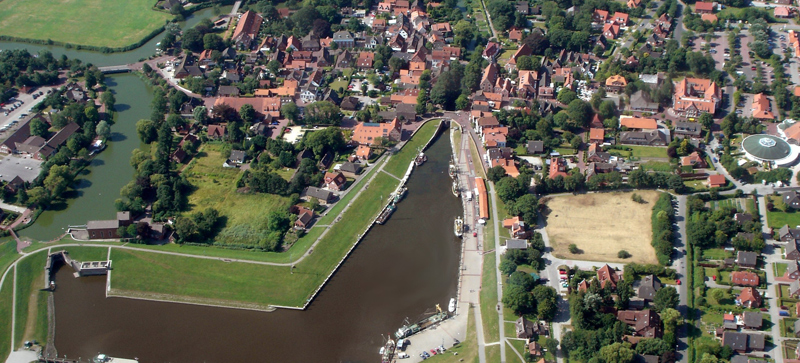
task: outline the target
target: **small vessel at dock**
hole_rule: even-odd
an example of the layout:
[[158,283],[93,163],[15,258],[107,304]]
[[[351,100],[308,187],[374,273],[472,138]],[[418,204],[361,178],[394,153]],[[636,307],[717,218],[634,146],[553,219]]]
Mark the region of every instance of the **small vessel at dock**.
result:
[[451,298],[449,303],[448,310],[451,314],[455,312],[456,306],[456,302],[455,298]]
[[455,219],[454,226],[454,233],[457,237],[461,238],[463,234],[463,221],[461,217],[460,216]]
[[398,339],[402,339],[419,332],[425,329],[433,326],[444,320],[448,317],[448,313],[442,311],[442,310],[437,303],[436,308],[436,313],[428,317],[421,320],[414,324],[409,324],[407,323],[400,328],[395,333],[395,337]]
[[452,188],[453,195],[456,197],[460,197],[460,188],[459,188],[457,179],[453,181]]
[[457,169],[456,165],[453,164],[451,160],[451,162],[449,166],[449,170],[448,172],[450,177],[454,179],[456,179]]
[[396,204],[400,202],[403,199],[407,192],[407,188],[402,186],[401,185],[392,195],[392,204]]
[[393,203],[388,205],[387,206],[387,207],[381,212],[376,221],[379,224],[384,224],[395,210],[396,208],[394,204]]
[[390,338],[388,338],[384,346],[380,348],[381,360],[382,363],[387,363],[391,362],[395,352],[395,345],[394,341]]
[[423,164],[423,163],[427,161],[427,156],[422,152],[420,152],[418,156],[414,159],[415,165],[419,166]]

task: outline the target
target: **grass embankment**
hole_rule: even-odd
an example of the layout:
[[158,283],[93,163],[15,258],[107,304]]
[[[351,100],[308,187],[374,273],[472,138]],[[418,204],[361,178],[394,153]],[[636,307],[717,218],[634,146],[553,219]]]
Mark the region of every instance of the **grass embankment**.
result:
[[103,47],[123,47],[136,43],[157,29],[174,16],[167,13],[153,10],[154,0],[129,0],[125,1],[89,0],[56,1],[44,0],[4,0],[0,9],[0,35],[41,40],[51,40],[60,42]]
[[3,284],[0,288],[0,360],[5,361],[10,353],[11,330],[12,318],[13,280],[15,277],[13,271],[9,271]]
[[475,317],[471,309],[469,309],[468,316],[467,335],[465,340],[458,345],[448,349],[445,354],[440,354],[430,357],[427,361],[435,363],[450,363],[461,362],[474,363],[479,362],[477,334],[474,321]]
[[[383,205],[377,201],[388,200],[389,194],[395,190],[400,181],[387,174],[381,172],[343,214],[342,223],[336,223],[307,258],[297,265],[292,275],[288,266],[270,266],[209,260],[199,260],[188,257],[113,249],[114,271],[112,278],[112,294],[186,302],[204,303],[253,308],[264,308],[268,305],[303,306],[312,293],[316,290],[381,209]],[[387,162],[386,167],[408,166],[416,153],[398,154]],[[427,142],[431,134],[419,133],[412,139],[423,138]]]
[[[80,247],[72,246],[64,248],[72,259],[82,262],[93,261],[103,261],[107,259],[108,255],[108,247]],[[53,249],[53,252],[57,251],[59,249]]]
[[316,225],[328,225],[334,221],[334,220],[349,202],[357,193],[357,191],[361,189],[366,182],[380,167],[388,159],[384,158],[379,162],[373,165],[373,167],[365,174],[360,177],[355,184],[350,187],[350,191],[332,207],[330,209],[325,216],[319,219],[316,223]]
[[213,242],[222,245],[253,245],[265,238],[268,231],[264,227],[267,223],[268,216],[273,210],[286,209],[289,205],[289,198],[263,193],[254,193],[246,194],[237,192],[236,182],[242,172],[237,168],[226,168],[222,166],[227,157],[221,154],[222,144],[207,144],[202,147],[199,157],[194,160],[184,173],[187,178],[196,189],[188,197],[191,212],[201,211],[209,208],[213,208],[219,211],[221,217],[226,220],[225,225]]
[[498,303],[497,284],[497,269],[495,264],[496,258],[493,252],[484,256],[482,281],[480,295],[480,306],[482,317],[484,334],[484,338],[487,343],[490,343],[499,341],[499,317],[496,308]]
[[481,157],[475,144],[474,139],[473,139],[468,142],[469,144],[473,165],[475,169],[476,176],[486,179],[486,175],[483,166],[483,162]]
[[25,340],[37,340],[44,343],[47,339],[47,291],[41,291],[44,285],[44,268],[47,258],[47,251],[41,251],[29,256],[27,256],[17,264],[17,284],[16,307],[15,336],[16,348],[21,346]]
[[400,151],[392,157],[393,161],[397,159],[408,160],[407,164],[393,163],[388,163],[383,170],[399,178],[402,178],[408,169],[408,164],[419,154],[420,148],[424,146],[431,138],[435,132],[439,124],[440,120],[432,120],[423,125],[416,133],[413,138],[406,143]]

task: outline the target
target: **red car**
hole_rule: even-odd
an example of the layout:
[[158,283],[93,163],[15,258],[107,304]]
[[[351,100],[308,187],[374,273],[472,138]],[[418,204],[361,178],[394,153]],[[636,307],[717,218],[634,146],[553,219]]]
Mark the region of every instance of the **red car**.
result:
[[679,279],[677,280],[676,281],[677,285],[681,285],[681,280]]
[[477,233],[475,232],[473,232],[473,237],[477,237]]

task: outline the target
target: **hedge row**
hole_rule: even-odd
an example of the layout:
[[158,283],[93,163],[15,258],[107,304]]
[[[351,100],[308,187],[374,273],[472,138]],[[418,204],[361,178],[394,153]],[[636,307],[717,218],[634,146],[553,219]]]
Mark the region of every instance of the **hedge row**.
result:
[[657,258],[660,264],[665,265],[669,265],[673,246],[673,236],[672,225],[674,217],[672,202],[672,196],[667,193],[662,193],[652,209],[652,245],[655,250]]

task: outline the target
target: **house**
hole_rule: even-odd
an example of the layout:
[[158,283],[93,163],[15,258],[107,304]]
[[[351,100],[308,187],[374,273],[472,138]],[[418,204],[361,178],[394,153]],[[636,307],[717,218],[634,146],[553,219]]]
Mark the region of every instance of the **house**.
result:
[[528,233],[525,222],[520,219],[519,215],[514,217],[503,220],[503,228],[510,229],[510,234],[512,238],[524,239],[528,239]]
[[356,62],[356,67],[360,69],[372,69],[375,56],[373,52],[360,52],[358,58]]
[[294,224],[295,229],[305,229],[309,227],[312,221],[314,216],[314,212],[308,208],[302,207],[298,207],[302,210],[298,215],[296,220]]
[[689,155],[681,158],[681,166],[690,166],[693,168],[706,168],[708,167],[703,157],[702,158],[696,150]]
[[263,22],[263,18],[258,14],[249,10],[240,17],[231,39],[234,43],[241,48],[249,49],[257,38],[261,26]]
[[515,327],[516,337],[520,339],[529,339],[534,336],[533,327],[535,323],[528,320],[521,316],[515,321]]
[[656,312],[649,309],[639,311],[627,310],[617,311],[617,320],[622,322],[632,327],[634,337],[651,338],[660,338],[663,334],[662,324],[659,316]]
[[119,238],[117,231],[120,226],[120,221],[115,219],[116,220],[92,220],[87,222],[86,229],[90,239],[114,239]]
[[620,135],[620,144],[626,144],[648,146],[665,146],[669,144],[668,137],[663,133],[657,130],[653,130],[649,131],[634,131],[622,132]]
[[369,159],[371,155],[371,149],[369,146],[363,145],[359,145],[356,150],[355,154],[358,159],[362,161],[365,161]]
[[753,215],[752,215],[748,213],[735,213],[733,218],[738,224],[742,225],[748,222],[752,222],[753,220]]
[[659,109],[659,104],[651,100],[649,93],[643,90],[639,90],[630,96],[630,102],[629,108],[635,111],[656,113]]
[[673,109],[678,116],[691,118],[698,117],[703,113],[709,113],[714,114],[719,107],[722,96],[722,90],[712,80],[687,77],[676,83],[673,98]]
[[609,92],[613,92],[618,93],[627,86],[627,81],[624,76],[618,75],[612,75],[606,79],[605,83],[605,87]]
[[550,161],[548,176],[550,179],[554,179],[560,176],[565,178],[568,177],[566,161],[562,158],[552,157]]
[[498,43],[489,41],[487,44],[482,54],[483,58],[492,62],[493,62],[496,58],[502,51],[502,47]]
[[774,10],[774,16],[780,18],[789,18],[793,17],[794,11],[794,9],[786,6],[776,6]]
[[800,281],[794,280],[789,286],[789,293],[791,297],[796,297],[794,298],[800,297]]
[[737,254],[736,263],[741,267],[748,268],[752,269],[756,267],[758,255],[754,252],[744,251],[738,251]]
[[601,128],[591,128],[589,134],[589,142],[599,143],[603,143],[605,134],[605,130]]
[[542,347],[538,342],[534,341],[530,341],[528,345],[528,351],[531,356],[535,357],[539,357],[544,355],[542,348]]
[[246,154],[245,151],[241,150],[232,150],[229,159],[230,162],[237,164],[243,164],[246,158]]
[[238,87],[234,86],[219,86],[218,90],[217,95],[221,97],[237,97],[240,95],[240,91]]
[[209,125],[207,129],[207,135],[209,139],[219,140],[225,138],[226,134],[226,127],[222,125]]
[[798,250],[798,244],[796,240],[792,241],[789,241],[785,247],[784,258],[787,259],[792,260],[796,260],[794,261],[800,260],[800,250]]
[[607,39],[615,39],[619,36],[620,32],[620,26],[614,23],[606,23],[604,26],[602,33]]
[[394,118],[391,122],[381,123],[361,123],[357,124],[353,131],[352,141],[361,145],[376,145],[380,140],[389,141],[400,141],[401,137],[401,125],[397,118]]
[[616,270],[612,269],[607,263],[596,271],[596,275],[601,287],[605,288],[606,284],[610,284],[612,288],[616,288],[617,284],[621,278]]
[[675,137],[681,136],[685,137],[698,138],[701,134],[701,124],[694,122],[683,122],[677,121],[679,122],[675,122],[675,126],[674,131]]
[[765,338],[764,334],[756,333],[743,333],[732,331],[724,331],[722,339],[722,345],[730,347],[735,352],[740,353],[744,353],[748,351],[760,351],[764,349]]
[[610,19],[608,11],[605,10],[595,9],[592,15],[592,21],[596,23],[604,23],[608,21]]
[[627,3],[628,8],[634,9],[632,8],[637,8],[642,5],[640,4],[642,3],[641,0],[628,0]]
[[800,193],[794,190],[792,190],[782,194],[782,199],[784,203],[787,206],[793,209],[800,209]]
[[335,195],[330,191],[315,187],[309,186],[303,193],[309,198],[316,198],[320,203],[325,204],[332,202],[335,198]]
[[790,261],[787,265],[787,269],[782,277],[786,279],[795,280],[799,279],[800,277],[800,266],[797,261]]
[[759,277],[756,273],[748,271],[732,271],[731,274],[731,281],[733,285],[742,286],[751,286],[756,287],[760,284]]
[[346,185],[347,181],[346,177],[340,172],[332,173],[327,171],[324,176],[323,186],[324,188],[336,191],[341,191],[344,186]]
[[761,120],[774,120],[775,117],[771,111],[770,102],[768,98],[762,93],[760,93],[753,96],[752,107],[752,117]]
[[714,3],[710,2],[696,2],[695,5],[695,12],[699,14],[712,14],[714,10]]
[[515,4],[515,8],[516,12],[517,12],[524,15],[529,15],[530,11],[530,7],[528,1],[517,1]]
[[727,184],[727,180],[725,179],[724,175],[719,174],[716,174],[708,176],[707,183],[709,188],[716,188],[725,186]]
[[349,178],[355,178],[361,173],[362,169],[361,165],[349,162],[345,162],[339,167],[339,171],[345,176]]
[[795,229],[789,228],[789,224],[786,224],[778,230],[777,235],[777,239],[783,242],[787,242],[791,241],[793,242],[796,240],[800,239],[800,229]]
[[642,299],[646,301],[653,301],[658,290],[662,287],[662,283],[656,276],[652,275],[646,275],[640,282],[637,292],[637,296]]
[[620,123],[620,127],[623,127],[628,130],[639,131],[645,131],[656,130],[658,127],[656,119],[622,116],[619,121]]
[[523,250],[528,248],[527,240],[523,239],[509,238],[511,239],[506,240],[506,249],[509,250],[514,249]]
[[763,322],[763,315],[759,312],[755,312],[745,311],[742,315],[743,326],[747,329],[761,329]]
[[701,20],[711,22],[709,23],[714,23],[718,21],[718,17],[716,15],[712,14],[702,14],[701,16]]
[[526,145],[526,149],[528,154],[540,154],[544,153],[544,145],[543,141],[528,141]]
[[759,292],[753,287],[745,287],[741,292],[739,296],[735,300],[736,304],[743,306],[747,308],[759,308],[762,303],[762,298]]
[[18,175],[6,184],[6,189],[10,191],[12,193],[17,193],[20,188],[24,188],[25,185],[23,179]]
[[495,84],[497,79],[497,75],[498,71],[497,64],[492,61],[484,70],[481,81],[479,85],[481,90],[485,92],[493,92]]
[[344,30],[340,30],[333,34],[333,41],[341,48],[351,48],[355,46],[355,39],[353,35],[348,31]]

